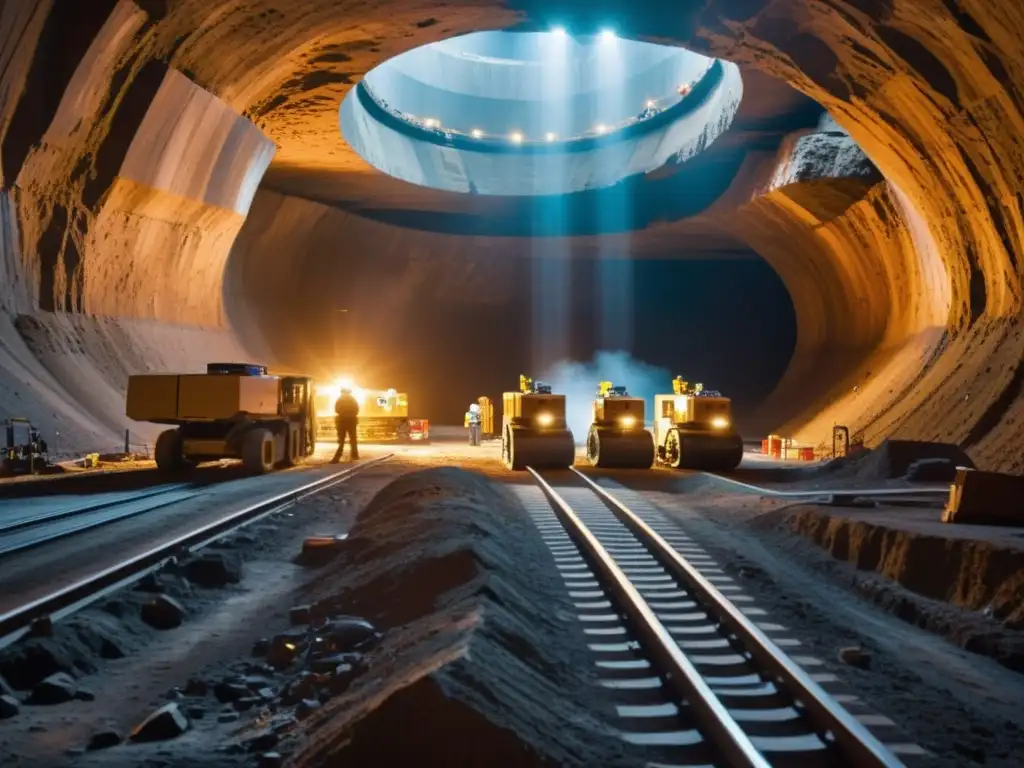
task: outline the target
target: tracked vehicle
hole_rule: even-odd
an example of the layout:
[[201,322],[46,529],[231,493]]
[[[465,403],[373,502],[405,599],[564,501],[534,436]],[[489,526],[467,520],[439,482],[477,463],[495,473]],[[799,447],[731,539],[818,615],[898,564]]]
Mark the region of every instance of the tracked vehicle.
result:
[[631,397],[624,386],[615,386],[608,381],[600,383],[597,395],[593,405],[593,422],[589,430],[586,445],[586,458],[592,466],[604,468],[633,468],[648,469],[654,464],[655,446],[653,435],[644,428],[645,404],[642,398]]
[[575,445],[572,433],[567,426],[565,415],[565,396],[552,393],[550,385],[520,376],[520,391],[503,393],[502,460],[506,467],[513,470],[523,470],[528,466],[536,468],[567,468],[573,465],[575,458]]
[[740,464],[743,454],[743,440],[736,431],[732,421],[731,400],[718,392],[706,390],[698,383],[692,387],[680,376],[673,381],[673,394],[655,395],[655,417],[654,435],[658,462],[674,468],[695,469],[709,471],[725,471],[734,469]]

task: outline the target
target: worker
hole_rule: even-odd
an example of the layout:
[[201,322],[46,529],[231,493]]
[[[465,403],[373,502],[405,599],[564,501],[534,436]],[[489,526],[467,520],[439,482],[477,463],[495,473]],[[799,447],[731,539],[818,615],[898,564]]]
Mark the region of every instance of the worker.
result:
[[343,387],[335,404],[335,420],[338,444],[332,463],[340,463],[347,434],[350,446],[350,459],[355,460],[359,459],[358,452],[357,430],[359,411],[359,404],[352,394],[351,390]]
[[482,418],[479,404],[474,403],[469,406],[469,409],[465,415],[465,425],[469,431],[469,444],[472,446],[479,446],[481,438],[481,430]]

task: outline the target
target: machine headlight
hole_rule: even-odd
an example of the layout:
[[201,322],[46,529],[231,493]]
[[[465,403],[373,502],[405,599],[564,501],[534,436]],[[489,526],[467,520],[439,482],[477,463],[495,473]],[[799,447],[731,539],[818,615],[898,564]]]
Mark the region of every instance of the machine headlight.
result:
[[620,418],[619,422],[621,426],[625,429],[629,429],[633,428],[636,424],[636,417],[629,415],[627,415]]
[[554,421],[554,417],[549,413],[542,413],[537,415],[536,420],[538,425],[542,427],[546,427],[552,425]]
[[729,421],[726,417],[722,416],[717,416],[711,419],[711,424],[714,428],[721,429],[726,429],[729,425]]

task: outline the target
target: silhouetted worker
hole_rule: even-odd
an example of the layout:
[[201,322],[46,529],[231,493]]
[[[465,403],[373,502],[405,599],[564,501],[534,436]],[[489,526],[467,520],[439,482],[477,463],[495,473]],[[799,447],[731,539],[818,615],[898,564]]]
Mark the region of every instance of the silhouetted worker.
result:
[[359,405],[349,389],[343,388],[335,404],[335,421],[337,432],[338,446],[331,463],[340,463],[347,434],[350,446],[350,459],[355,461],[359,458],[358,453],[357,430],[359,410]]
[[469,410],[465,413],[465,425],[469,431],[469,445],[474,446],[479,446],[481,437],[481,426],[482,418],[479,404],[474,403],[469,406]]

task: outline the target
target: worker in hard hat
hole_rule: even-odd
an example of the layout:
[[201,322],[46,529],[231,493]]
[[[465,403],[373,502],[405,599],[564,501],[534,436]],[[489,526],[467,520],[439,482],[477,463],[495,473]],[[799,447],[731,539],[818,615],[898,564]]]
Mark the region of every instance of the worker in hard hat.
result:
[[345,441],[347,434],[350,446],[350,459],[355,461],[359,458],[358,453],[357,430],[359,410],[359,404],[349,388],[342,388],[339,396],[335,403],[335,420],[338,444],[336,452],[331,463],[339,463],[342,457]]
[[469,406],[469,410],[465,413],[465,425],[469,431],[469,445],[478,447],[481,443],[481,435],[482,417],[479,404],[474,403]]

